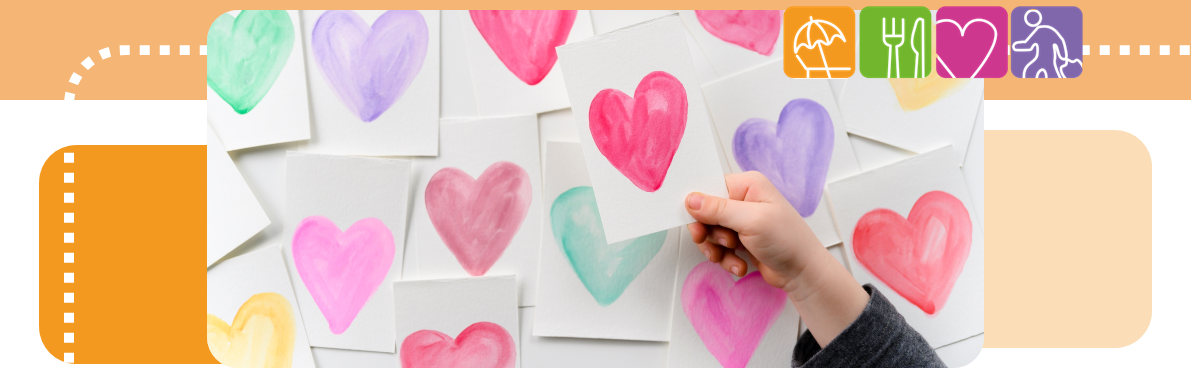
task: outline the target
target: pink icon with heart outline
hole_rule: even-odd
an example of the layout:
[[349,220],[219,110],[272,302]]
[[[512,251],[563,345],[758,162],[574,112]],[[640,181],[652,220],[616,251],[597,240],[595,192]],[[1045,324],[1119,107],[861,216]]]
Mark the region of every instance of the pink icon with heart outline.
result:
[[889,209],[879,208],[866,213],[856,224],[853,236],[854,253],[858,262],[885,284],[929,315],[935,315],[945,304],[965,264],[970,251],[972,232],[972,226],[968,211],[960,200],[948,193],[940,191],[932,191],[921,196],[914,204],[907,219]]
[[1008,14],[1004,8],[993,6],[946,6],[939,9],[936,16],[936,69],[940,76],[946,78],[1000,78],[1005,76],[1008,71]]

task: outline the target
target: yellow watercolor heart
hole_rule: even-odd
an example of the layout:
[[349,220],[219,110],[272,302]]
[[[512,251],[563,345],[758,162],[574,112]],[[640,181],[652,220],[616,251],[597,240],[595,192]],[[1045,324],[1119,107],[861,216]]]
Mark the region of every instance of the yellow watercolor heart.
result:
[[925,78],[903,79],[888,79],[893,88],[900,105],[907,112],[921,109],[932,104],[937,101],[954,93],[968,83],[970,79],[941,78],[937,74],[933,73]]
[[239,308],[231,326],[216,316],[207,313],[207,342],[212,355],[223,364],[232,367],[251,367],[286,368],[291,367],[295,340],[295,323],[291,304],[281,295],[274,293],[261,293],[252,296]]

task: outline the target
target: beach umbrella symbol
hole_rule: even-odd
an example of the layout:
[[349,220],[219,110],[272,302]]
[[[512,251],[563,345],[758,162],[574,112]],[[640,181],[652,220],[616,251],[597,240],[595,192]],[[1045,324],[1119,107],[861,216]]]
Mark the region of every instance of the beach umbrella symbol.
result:
[[[831,79],[831,71],[844,71],[851,70],[851,67],[830,67],[823,49],[825,45],[829,46],[837,39],[843,42],[847,42],[844,33],[835,25],[829,21],[821,19],[817,20],[810,16],[808,22],[804,23],[797,31],[793,39],[795,44],[793,51],[797,59],[807,73],[809,79],[812,71],[824,71],[827,77]],[[808,67],[798,53],[804,48],[810,50],[818,50],[823,64],[821,67]]]

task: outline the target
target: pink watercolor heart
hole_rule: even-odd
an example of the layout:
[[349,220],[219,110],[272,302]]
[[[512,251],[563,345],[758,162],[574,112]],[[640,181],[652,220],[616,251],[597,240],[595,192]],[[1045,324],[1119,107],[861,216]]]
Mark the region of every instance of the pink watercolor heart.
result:
[[916,201],[907,220],[892,210],[880,208],[866,213],[858,222],[855,228],[853,239],[855,257],[863,266],[900,295],[930,315],[936,314],[945,304],[965,264],[970,251],[972,227],[968,211],[960,200],[948,193],[940,191],[933,191],[925,194]]
[[502,63],[520,80],[531,86],[540,83],[549,72],[557,60],[556,47],[565,44],[577,15],[577,10],[470,10],[469,14],[478,31]]
[[681,296],[683,310],[706,347],[724,368],[745,368],[759,343],[784,309],[786,295],[783,291],[766,283],[759,272],[750,273],[736,281],[719,265],[705,261],[693,268],[684,282]]
[[302,220],[295,230],[292,242],[292,256],[299,275],[328,323],[333,334],[341,334],[349,327],[361,309],[384,280],[388,273],[395,255],[395,243],[391,232],[379,219],[367,218],[358,221],[343,233],[330,219],[320,216],[311,216]]
[[502,161],[491,165],[481,174],[478,180],[457,168],[450,167],[442,169],[433,175],[426,187],[425,202],[430,219],[438,234],[466,272],[473,276],[483,276],[502,255],[526,217],[533,193],[528,172],[512,162]]
[[772,54],[776,41],[780,34],[782,18],[782,11],[774,10],[695,10],[696,17],[705,30],[714,36],[726,42],[734,44],[761,54],[768,57]]
[[406,337],[400,348],[400,359],[403,368],[515,368],[516,346],[510,333],[499,325],[488,322],[479,322],[466,327],[455,340],[441,332],[430,330],[420,330]]
[[663,182],[684,134],[688,111],[687,94],[681,82],[671,74],[661,71],[654,71],[645,76],[638,85],[632,97],[616,89],[605,89],[599,92],[590,103],[589,114],[589,127],[596,146],[612,165],[636,186],[644,191],[653,192],[659,189]]

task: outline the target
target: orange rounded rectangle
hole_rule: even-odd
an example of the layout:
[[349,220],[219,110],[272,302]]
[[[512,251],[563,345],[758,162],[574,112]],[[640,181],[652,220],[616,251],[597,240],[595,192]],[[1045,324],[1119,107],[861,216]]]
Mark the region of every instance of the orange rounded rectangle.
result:
[[817,7],[803,7],[796,6],[787,8],[784,14],[783,63],[786,76],[793,78],[849,78],[856,72],[855,45],[855,13],[852,8],[845,6]]

